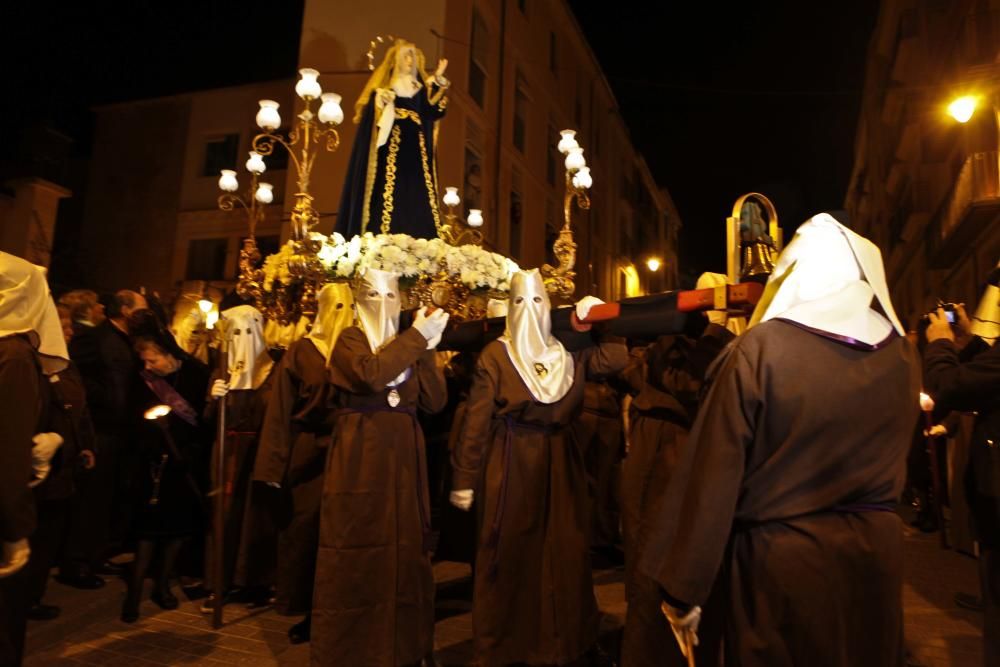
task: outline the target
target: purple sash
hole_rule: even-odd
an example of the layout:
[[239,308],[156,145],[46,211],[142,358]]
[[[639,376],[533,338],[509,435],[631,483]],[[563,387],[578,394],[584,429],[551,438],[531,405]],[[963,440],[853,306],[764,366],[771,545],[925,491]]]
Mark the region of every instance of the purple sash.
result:
[[148,387],[164,404],[168,405],[176,416],[192,426],[196,426],[198,421],[197,412],[164,378],[150,374],[146,371],[142,371],[141,376]]

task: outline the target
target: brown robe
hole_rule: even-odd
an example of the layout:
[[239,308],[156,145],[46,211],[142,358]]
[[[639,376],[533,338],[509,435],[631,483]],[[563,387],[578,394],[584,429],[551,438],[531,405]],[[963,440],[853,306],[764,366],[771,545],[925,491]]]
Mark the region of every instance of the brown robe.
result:
[[[32,490],[27,486],[33,476],[32,463],[32,437],[37,433],[47,393],[36,351],[24,334],[0,338],[0,541],[13,542],[30,536],[36,528],[36,510]],[[30,604],[26,591],[28,572],[24,569],[0,580],[0,664],[17,665],[21,663],[25,634],[27,609]]]
[[616,390],[606,382],[588,381],[585,385],[583,410],[573,424],[574,437],[581,449],[587,471],[591,520],[591,546],[608,549],[620,541],[619,528],[618,478],[623,451],[623,431],[620,401]]
[[484,348],[477,365],[461,437],[453,455],[454,489],[475,489],[479,524],[474,591],[473,627],[477,657],[486,665],[517,663],[558,664],[577,659],[597,641],[598,617],[590,564],[588,495],[584,460],[568,426],[581,412],[586,378],[619,372],[627,362],[627,348],[619,342],[609,342],[574,353],[575,373],[571,389],[560,401],[550,404],[537,403],[513,365],[503,342],[493,341]]
[[274,384],[264,421],[253,476],[253,480],[266,484],[278,484],[279,488],[261,485],[255,490],[261,503],[269,503],[279,529],[277,554],[276,605],[280,612],[289,614],[306,613],[311,609],[319,538],[320,512],[324,466],[332,428],[331,389],[324,357],[310,339],[304,338],[291,344],[274,374]]
[[755,326],[730,346],[714,368],[714,379],[682,451],[661,512],[640,561],[640,571],[656,579],[674,603],[701,604],[706,600],[721,565],[726,605],[726,663],[744,667],[805,665],[851,667],[902,665],[902,533],[900,519],[892,512],[901,487],[920,385],[917,355],[907,340],[898,337],[876,351],[867,351],[809,332],[779,319]]
[[[275,374],[273,368],[264,381],[257,389],[233,390],[226,395],[226,430],[224,498],[223,575],[223,592],[235,586],[267,586],[273,581],[275,568],[275,527],[255,496],[251,481],[256,459],[262,425],[271,393]],[[215,530],[211,529],[206,538],[206,587],[215,592],[214,569],[211,565],[214,552]],[[211,470],[213,488],[217,486],[216,477],[218,451],[214,446]],[[209,398],[207,417],[214,419],[219,400]],[[209,386],[220,376],[217,370],[212,376]]]
[[[622,646],[622,667],[684,665],[687,660],[673,647],[674,639],[660,608],[661,598],[658,583],[638,572],[637,562],[658,518],[669,481],[697,410],[699,393],[707,367],[733,336],[723,326],[709,325],[697,341],[682,335],[664,335],[640,353],[634,354],[623,376],[635,394],[630,409],[629,452],[622,469],[622,523],[626,562],[625,579],[627,610]],[[701,643],[696,651],[698,664],[716,665],[718,654],[719,633],[711,627],[710,609],[706,608],[700,631]]]
[[[377,353],[372,353],[366,335],[356,326],[343,331],[332,353],[330,375],[337,392],[338,409],[324,480],[319,553],[313,607],[311,656],[314,665],[390,666],[416,663],[433,651],[434,583],[430,557],[430,511],[423,435],[415,417],[417,408],[433,413],[443,408],[447,399],[444,376],[420,331],[407,329]],[[385,385],[410,367],[410,378],[393,388]],[[388,402],[391,392],[398,392],[399,402],[394,409]]]

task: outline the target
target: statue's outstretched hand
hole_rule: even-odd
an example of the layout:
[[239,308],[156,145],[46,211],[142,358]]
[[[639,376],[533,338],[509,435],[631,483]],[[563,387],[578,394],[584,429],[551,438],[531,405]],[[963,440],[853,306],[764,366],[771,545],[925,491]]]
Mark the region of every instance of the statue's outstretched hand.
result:
[[448,64],[448,59],[441,59],[438,63],[437,67],[434,74],[435,78],[443,76]]

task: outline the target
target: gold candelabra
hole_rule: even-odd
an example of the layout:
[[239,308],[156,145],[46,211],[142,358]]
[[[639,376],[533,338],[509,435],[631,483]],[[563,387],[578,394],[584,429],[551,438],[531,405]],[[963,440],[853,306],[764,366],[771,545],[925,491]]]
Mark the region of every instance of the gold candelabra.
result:
[[[312,238],[311,232],[319,222],[319,216],[313,205],[313,197],[309,192],[311,171],[316,158],[323,147],[328,152],[335,152],[339,146],[340,138],[336,128],[344,119],[340,96],[335,93],[323,93],[318,81],[319,71],[305,67],[299,71],[301,77],[295,87],[296,94],[302,99],[304,107],[287,136],[277,133],[281,123],[278,103],[272,100],[260,100],[255,122],[263,131],[254,137],[247,168],[253,176],[254,197],[249,205],[241,198],[232,194],[238,186],[228,190],[223,186],[224,174],[219,186],[229,194],[220,195],[219,207],[231,211],[237,202],[243,205],[250,217],[249,234],[240,253],[240,272],[237,291],[242,297],[254,300],[257,308],[267,316],[283,325],[298,321],[303,316],[310,318],[316,313],[316,294],[326,277],[318,256],[322,243]],[[269,185],[263,201],[257,178],[265,170],[263,158],[273,154],[276,145],[283,146],[296,170],[297,190],[291,216],[290,238],[293,252],[288,265],[294,282],[270,293],[265,293],[263,271],[258,267],[261,257],[255,238],[256,223],[263,217],[263,208],[255,203],[268,204],[273,196]],[[322,100],[315,114],[312,107],[315,100]],[[236,183],[233,172],[230,186]]]
[[218,186],[223,192],[218,198],[218,207],[224,211],[233,211],[238,205],[247,213],[249,235],[244,240],[239,259],[239,280],[236,290],[241,297],[259,303],[262,298],[261,285],[263,281],[263,271],[258,267],[261,257],[256,245],[255,235],[257,226],[264,218],[264,206],[273,202],[273,189],[271,184],[258,181],[265,168],[261,154],[253,150],[245,166],[251,175],[251,184],[245,194],[237,194],[239,184],[235,170],[222,170]]
[[583,148],[579,146],[573,130],[562,130],[558,150],[565,155],[565,166],[564,223],[553,246],[553,251],[559,266],[553,266],[546,263],[541,270],[547,291],[557,296],[567,299],[572,297],[575,290],[575,265],[577,245],[574,241],[572,227],[572,212],[574,203],[582,210],[588,210],[590,206],[588,191],[592,184],[592,177],[583,154]]
[[448,211],[444,215],[447,224],[441,226],[438,230],[438,236],[448,244],[453,245],[475,244],[481,246],[483,242],[483,234],[479,228],[483,225],[483,218],[481,209],[471,209],[464,223],[466,227],[455,212],[455,208],[461,201],[455,187],[445,187],[446,192],[442,199]]

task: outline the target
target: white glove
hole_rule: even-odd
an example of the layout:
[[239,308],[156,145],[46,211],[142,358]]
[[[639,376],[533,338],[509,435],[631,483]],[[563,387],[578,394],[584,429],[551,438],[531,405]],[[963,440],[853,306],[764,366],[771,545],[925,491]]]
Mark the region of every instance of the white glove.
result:
[[227,382],[221,379],[218,379],[213,382],[210,393],[211,397],[215,399],[219,399],[227,395],[229,390]]
[[592,296],[585,296],[575,304],[575,311],[578,320],[582,321],[586,319],[590,311],[593,306],[606,303],[599,298]]
[[32,457],[33,480],[29,482],[29,487],[34,487],[45,480],[51,469],[50,462],[55,453],[63,443],[63,437],[56,433],[49,432],[36,434],[33,438]]
[[664,602],[661,604],[661,608],[669,623],[683,655],[686,659],[699,643],[697,632],[700,622],[702,611],[699,605],[690,609],[685,615],[681,616],[678,610]]
[[465,489],[463,490],[454,490],[450,492],[449,500],[452,505],[463,511],[469,511],[473,502],[474,494],[474,490],[470,489]]
[[423,307],[417,311],[413,325],[423,336],[427,341],[427,350],[434,349],[440,342],[449,318],[449,313],[439,308],[429,315],[426,312],[427,308]]
[[2,547],[2,555],[0,555],[0,578],[6,577],[15,573],[24,567],[28,562],[30,555],[30,547],[27,539],[21,539],[14,542],[3,542]]

